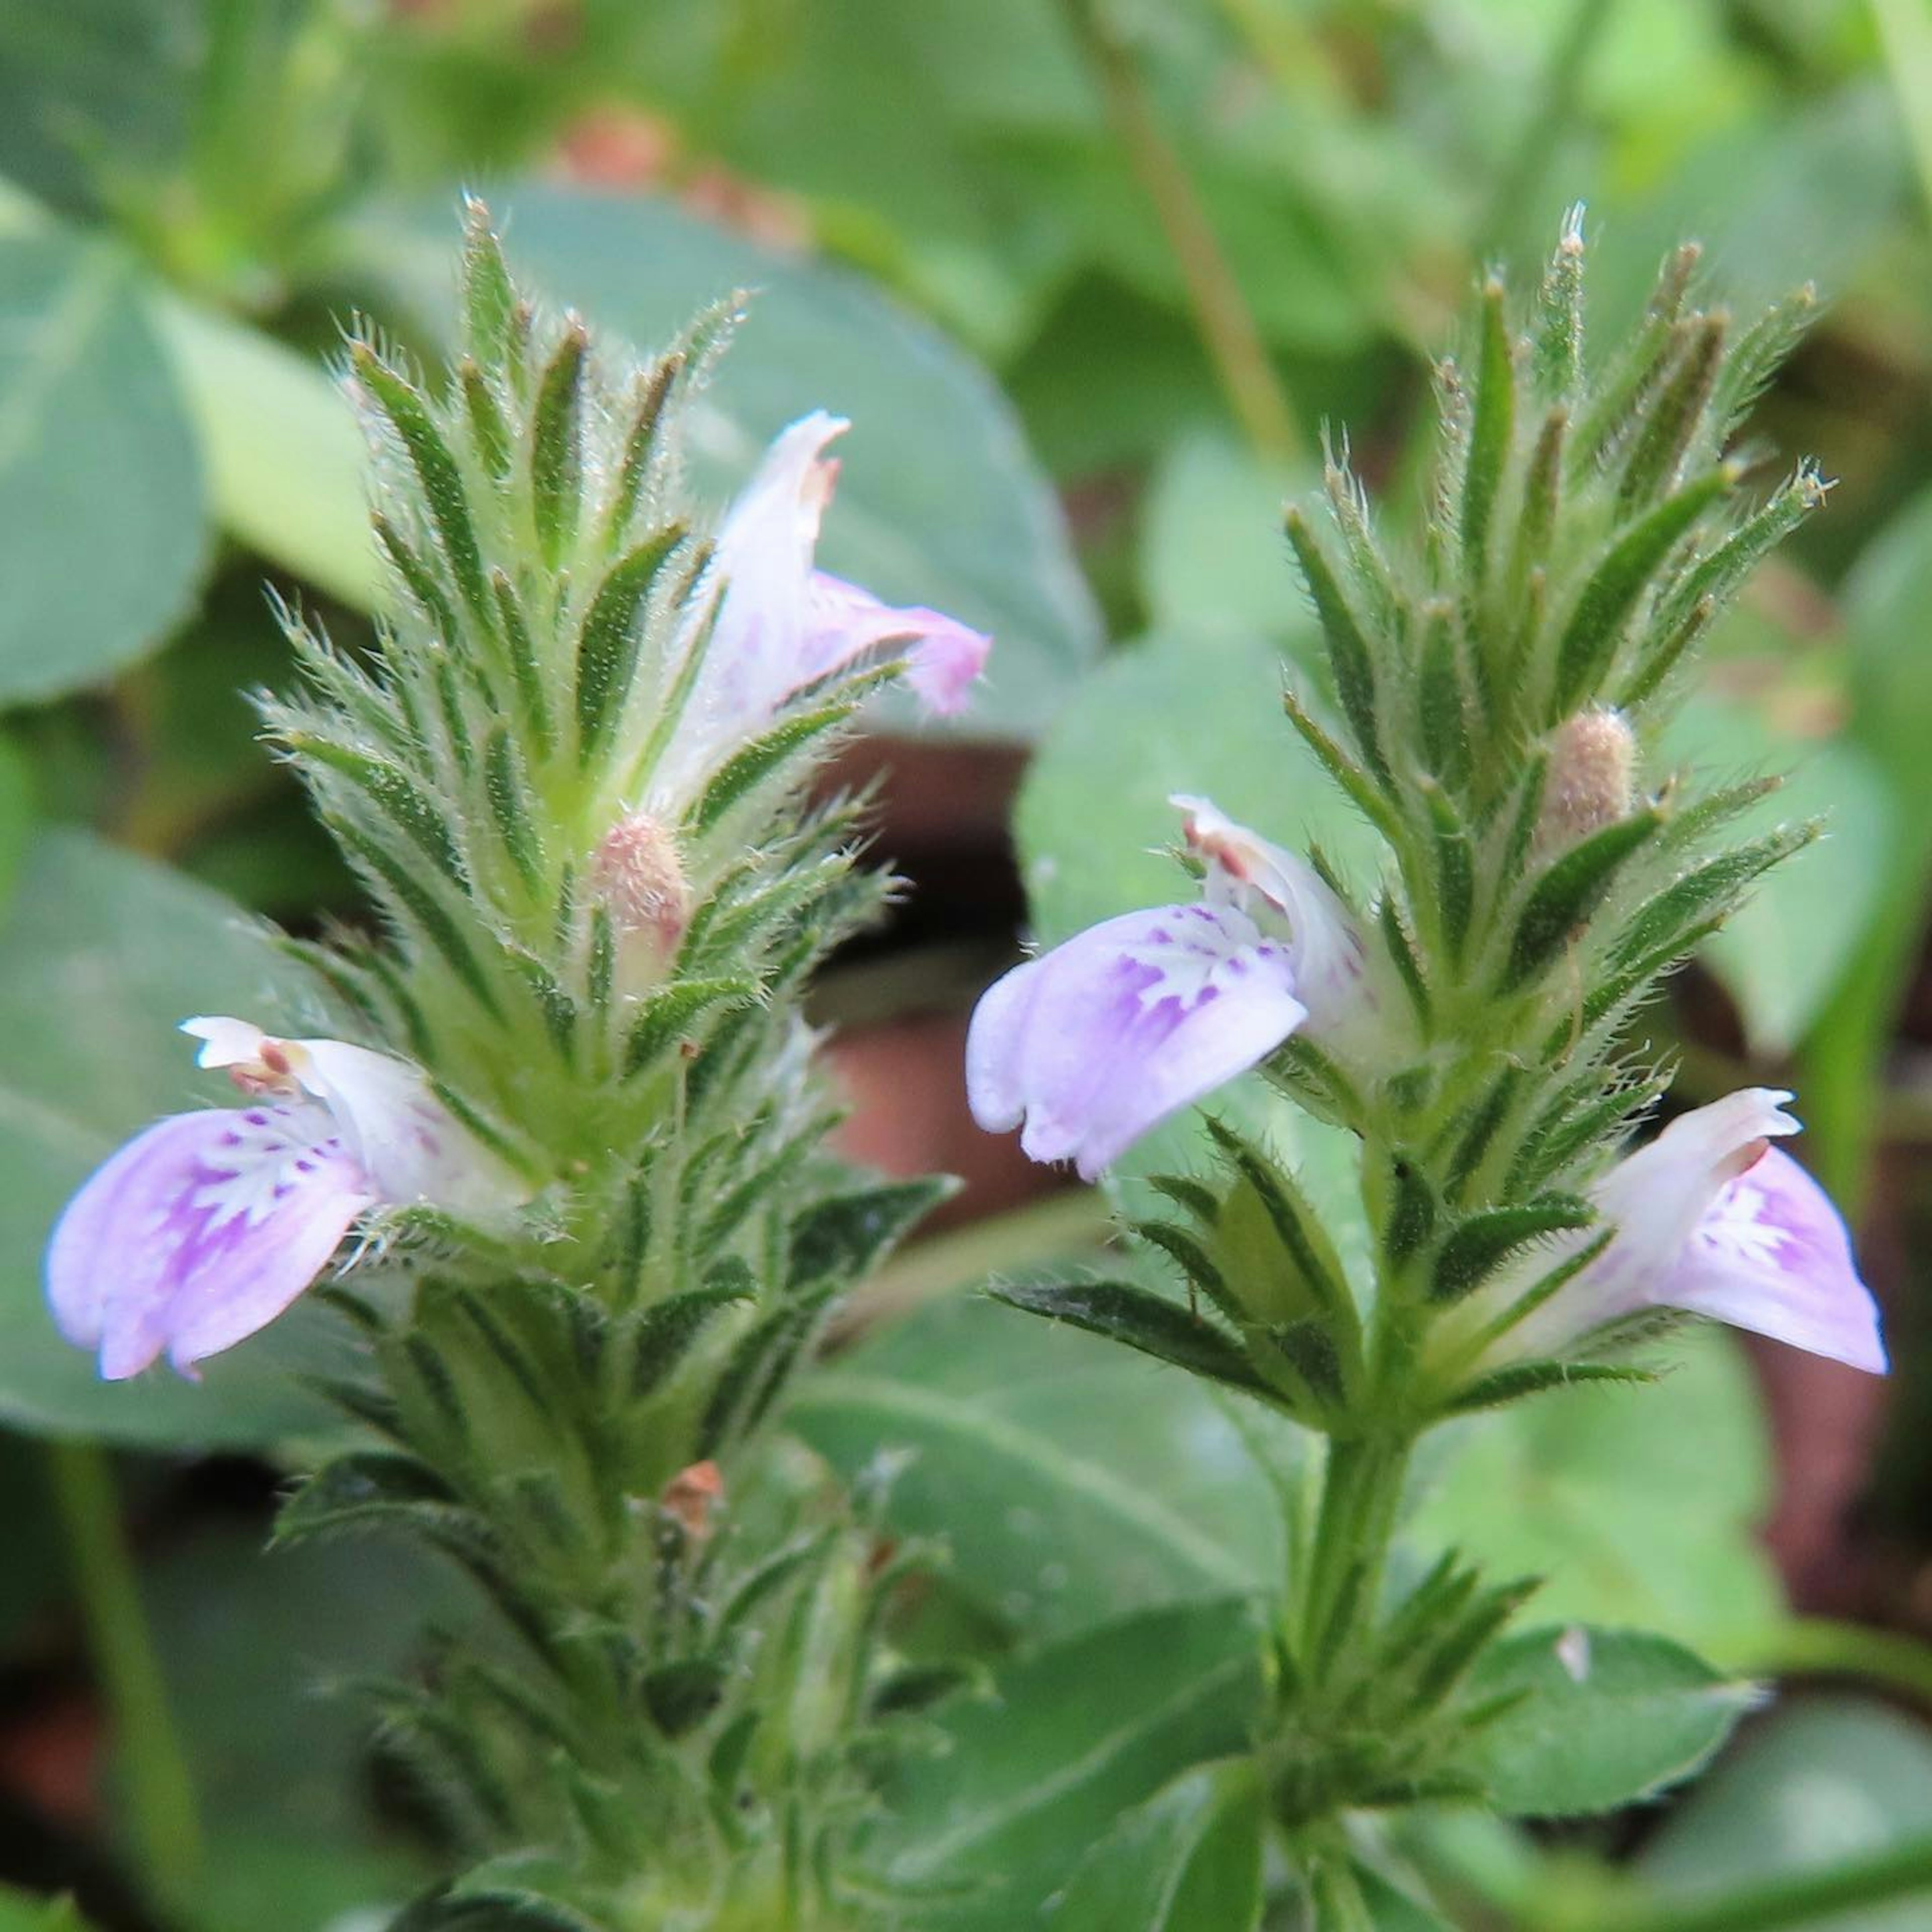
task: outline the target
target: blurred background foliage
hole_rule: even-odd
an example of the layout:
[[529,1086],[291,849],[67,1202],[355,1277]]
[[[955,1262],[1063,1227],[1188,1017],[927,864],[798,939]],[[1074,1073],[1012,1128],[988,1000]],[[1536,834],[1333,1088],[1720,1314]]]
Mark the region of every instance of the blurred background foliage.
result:
[[[959,1125],[958,1015],[1011,950],[1023,884],[1041,935],[1161,896],[1171,789],[1208,790],[1279,838],[1353,832],[1270,720],[1280,656],[1303,650],[1308,621],[1277,538],[1281,495],[1340,436],[1396,524],[1413,519],[1425,451],[1416,429],[1456,314],[1481,268],[1528,272],[1570,202],[1587,204],[1594,329],[1631,326],[1659,256],[1687,233],[1740,310],[1813,281],[1820,320],[1760,415],[1767,479],[1802,452],[1838,479],[1828,512],[1760,574],[1672,755],[1726,770],[1792,770],[1784,809],[1828,811],[1834,836],[1782,874],[1652,1018],[1689,1096],[1790,1075],[1811,1130],[1804,1144],[1855,1215],[1898,1361],[1881,1390],[1828,1365],[1702,1337],[1665,1396],[1579,1395],[1469,1429],[1418,1508],[1426,1537],[1550,1568],[1552,1616],[1652,1622],[1728,1664],[1820,1685],[1748,1729],[1714,1778],[1660,1822],[1655,1813],[1534,1838],[1449,1819],[1404,1850],[1460,1924],[1546,1923],[1600,1894],[1607,1859],[1658,1893],[1881,1846],[1923,1826],[1932,1744],[1932,16],[1922,0],[24,0],[0,10],[0,1929],[79,1922],[34,1894],[74,1888],[100,1925],[209,1931],[382,1923],[421,1879],[434,1829],[327,1689],[392,1664],[410,1624],[470,1613],[460,1591],[396,1556],[254,1554],[278,1475],[320,1424],[299,1380],[340,1344],[326,1318],[303,1318],[213,1364],[200,1387],[104,1390],[53,1338],[39,1304],[38,1253],[65,1193],[109,1145],[191,1090],[171,1028],[183,1012],[274,1010],[280,982],[237,904],[300,931],[359,915],[352,884],[262,751],[242,692],[290,669],[260,586],[318,610],[338,638],[365,641],[374,575],[360,452],[328,363],[344,318],[362,314],[433,363],[448,317],[457,194],[465,185],[506,220],[512,256],[594,322],[646,345],[747,290],[747,320],[698,426],[694,454],[722,490],[781,423],[819,404],[856,423],[825,554],[895,601],[928,603],[998,634],[986,702],[950,742],[883,718],[894,770],[883,844],[920,888],[826,993],[848,1026],[854,1147],[970,1174],[964,1212],[1011,1208],[1024,1184]],[[1116,1819],[1212,1753],[1244,1600],[1277,1582],[1277,1486],[1295,1451],[1177,1378],[938,1290],[1096,1235],[1100,1211],[1077,1198],[958,1225],[914,1251],[800,1400],[799,1432],[842,1470],[910,1450],[892,1502],[896,1526],[945,1539],[952,1580],[908,1606],[914,1653],[966,1649],[1044,1714],[1004,1751],[987,1748],[986,1706],[947,1706],[968,1771],[896,1792],[882,1855],[903,1872],[1023,1874],[1043,1892]],[[1132,1678],[1192,1727],[1149,1725],[1012,1836],[1015,1796],[1118,1714],[1052,1687]],[[1348,1215],[1337,1151],[1253,1098]]]

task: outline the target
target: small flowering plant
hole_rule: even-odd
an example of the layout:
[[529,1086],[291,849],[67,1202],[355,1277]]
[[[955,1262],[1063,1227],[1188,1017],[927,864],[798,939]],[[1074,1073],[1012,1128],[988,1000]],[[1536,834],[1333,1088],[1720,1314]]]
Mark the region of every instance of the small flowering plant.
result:
[[[1377,532],[1360,484],[1331,460],[1320,512],[1290,509],[1286,532],[1322,626],[1326,682],[1290,679],[1286,721],[1381,841],[1380,872],[1354,879],[1228,819],[1204,796],[1176,796],[1178,857],[1195,883],[1169,903],[1111,919],[1013,969],[982,998],[968,1036],[967,1082],[980,1123],[1093,1179],[1168,1116],[1204,1103],[1203,1164],[1149,1178],[1160,1210],[1129,1225],[1167,1288],[1136,1278],[1006,1282],[994,1292],[1016,1306],[1114,1339],[1291,1417],[1326,1438],[1318,1495],[1290,1512],[1291,1575],[1270,1640],[1270,1693],[1254,1732],[1255,1770],[1320,1927],[1370,1925],[1388,1873],[1359,1834],[1363,1818],[1435,1800],[1575,1809],[1556,1792],[1508,1792],[1498,1769],[1513,1721],[1588,1748],[1587,1635],[1516,1628],[1535,1580],[1480,1578],[1453,1552],[1418,1570],[1391,1554],[1416,1445],[1448,1418],[1594,1382],[1651,1380],[1661,1330],[1686,1315],[1730,1322],[1875,1373],[1887,1365],[1877,1314],[1835,1209],[1780,1142],[1798,1130],[1784,1092],[1751,1088],[1681,1114],[1642,1138],[1670,1079],[1631,1032],[1632,1018],[1766,872],[1814,838],[1810,824],[1744,838],[1733,827],[1776,779],[1703,789],[1660,760],[1658,731],[1692,676],[1698,644],[1756,562],[1822,500],[1825,485],[1807,465],[1750,503],[1733,444],[1742,417],[1802,322],[1808,293],[1742,329],[1692,301],[1695,249],[1670,258],[1640,326],[1597,369],[1584,363],[1583,241],[1573,218],[1526,314],[1494,279],[1484,288],[1468,362],[1438,370],[1442,442],[1417,555],[1398,554]],[[1355,1279],[1294,1168],[1216,1111],[1220,1090],[1248,1072],[1353,1138],[1372,1265]],[[1679,1760],[1593,1792],[1600,1809],[1693,1768]],[[1524,1717],[1524,1699],[1576,1692],[1574,1704]]]
[[934,611],[896,609],[813,567],[844,422],[818,412],[791,426],[716,527],[689,494],[680,454],[684,419],[731,320],[712,316],[665,354],[636,364],[519,294],[482,208],[471,208],[458,354],[437,388],[366,336],[349,343],[346,385],[367,431],[391,601],[376,657],[354,656],[286,610],[306,690],[261,704],[268,728],[381,914],[380,934],[288,944],[313,971],[320,1037],[278,1038],[245,1017],[188,1018],[201,1066],[229,1074],[233,1103],[173,1115],[143,1132],[88,1180],[58,1223],[46,1262],[54,1319],[116,1379],[165,1360],[183,1374],[264,1326],[305,1292],[326,1296],[362,1334],[362,1373],[329,1389],[367,1438],[298,1488],[280,1518],[284,1540],[374,1526],[412,1532],[456,1558],[500,1612],[499,1630],[441,1643],[430,1682],[381,1692],[386,1732],[438,1802],[470,1865],[406,1922],[692,1928],[861,1923],[840,1847],[864,1816],[890,1730],[944,1678],[898,1679],[877,1631],[879,1605],[915,1552],[882,1550],[868,1512],[764,1426],[836,1304],[944,1190],[939,1182],[876,1184],[831,1159],[823,1143],[837,1117],[800,1003],[816,963],[880,907],[887,884],[856,862],[865,800],[809,789],[859,705],[897,679],[938,711],[964,704],[990,640]]

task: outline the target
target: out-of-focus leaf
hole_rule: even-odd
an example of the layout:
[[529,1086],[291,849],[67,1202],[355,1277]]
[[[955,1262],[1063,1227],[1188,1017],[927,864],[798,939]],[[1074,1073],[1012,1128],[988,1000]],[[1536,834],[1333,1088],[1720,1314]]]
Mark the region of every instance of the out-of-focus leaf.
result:
[[358,608],[370,608],[381,584],[367,512],[366,453],[348,404],[324,368],[248,326],[180,299],[157,283],[142,286],[143,304],[159,332],[198,433],[214,512],[227,532],[281,568]]
[[1874,255],[1911,182],[1896,116],[1880,81],[1872,77],[1791,112],[1784,104],[1701,142],[1671,173],[1662,190],[1638,197],[1612,195],[1592,210],[1592,313],[1607,342],[1636,318],[1664,254],[1688,236],[1702,242],[1712,281],[1740,316],[1810,280],[1827,296],[1843,293]]
[[1682,1646],[1648,1633],[1598,1630],[1577,1625],[1528,1632],[1498,1645],[1482,1658],[1472,1676],[1472,1694],[1479,1700],[1514,1694],[1520,1700],[1478,1735],[1470,1760],[1498,1808],[1510,1815],[1549,1817],[1604,1812],[1652,1796],[1690,1775],[1715,1753],[1756,1694],[1754,1686],[1726,1678]]
[[1932,494],[1911,504],[1869,545],[1847,582],[1843,597],[1849,634],[1853,733],[1882,766],[1894,796],[1892,835],[1874,918],[1808,1054],[1807,1100],[1824,1154],[1826,1179],[1853,1212],[1867,1181],[1876,1133],[1876,1092],[1894,1018],[1925,929],[1927,880],[1932,874],[1932,762],[1924,754],[1932,736],[1932,655],[1922,648],[1924,614],[1932,600]]
[[1082,1862],[1054,1912],[1055,1932],[1246,1932],[1256,1924],[1260,1910],[1263,1791],[1255,1760],[1246,1757],[1190,1772],[1122,1817]]
[[985,1697],[956,1699],[935,1715],[945,1747],[904,1762],[887,1792],[887,1811],[868,1858],[894,1886],[959,1892],[956,1906],[934,1904],[933,1922],[953,1932],[1005,1932],[1027,1923],[1085,1850],[1120,1816],[1188,1768],[1244,1750],[1261,1691],[1262,1629],[1247,1602],[1220,1600],[1174,1606],[1125,1618],[1006,1666]]
[[0,1932],[90,1932],[89,1927],[70,1898],[34,1896],[8,1888],[0,1891]]
[[[986,684],[956,728],[980,737],[1031,738],[1101,644],[1098,616],[1070,550],[1058,504],[1025,448],[1013,413],[986,374],[934,332],[844,273],[760,247],[661,201],[526,184],[504,192],[493,202],[513,262],[542,292],[628,341],[646,347],[669,340],[700,310],[742,290],[755,292],[746,321],[694,416],[695,456],[714,488],[743,479],[776,430],[815,406],[848,415],[854,427],[840,446],[841,482],[819,554],[824,566],[889,601],[936,608],[994,634],[997,645]],[[450,202],[441,198],[365,228],[368,256],[421,313],[441,321],[452,314],[454,224]]]
[[134,262],[112,244],[50,229],[0,240],[0,703],[40,700],[97,682],[159,644],[186,610],[208,546],[204,494],[194,434],[166,359],[134,296],[140,280]]
[[107,158],[122,172],[153,168],[177,150],[193,97],[192,69],[201,41],[194,10],[176,0],[64,0],[61,5],[9,7],[0,14],[0,171],[70,212],[87,208],[94,200],[96,163]]
[[[1924,1838],[1932,1811],[1932,1743],[1922,1724],[1871,1701],[1804,1697],[1766,1716],[1674,1809],[1640,1854],[1637,1869],[1660,1894],[1688,1899],[1822,1868]],[[1803,1932],[1923,1932],[1928,1908],[1923,1898],[1806,1919]]]
[[1153,478],[1143,513],[1142,587],[1156,632],[1212,636],[1225,632],[1274,641],[1298,656],[1319,638],[1310,605],[1281,530],[1281,508],[1307,488],[1310,478],[1271,469],[1225,433],[1199,429],[1174,444]]
[[34,822],[36,802],[32,774],[26,759],[13,740],[0,736],[0,912],[3,910],[14,888]]
[[953,1552],[953,1582],[1008,1626],[1031,1638],[1057,1638],[1138,1608],[1238,1592],[1270,1593],[1283,1581],[1282,1503],[1257,1455],[1285,1469],[1299,1452],[1300,1432],[1253,1404],[1239,1404],[1114,1345],[974,1298],[937,1300],[846,1354],[803,1384],[788,1411],[791,1424],[849,1478],[882,1456],[896,1467],[889,1492],[889,1518],[900,1534],[940,1538]]
[[1408,1528],[1425,1557],[1453,1544],[1482,1562],[1493,1577],[1546,1576],[1534,1604],[1539,1618],[1655,1629],[1692,1648],[1714,1650],[1774,1621],[1781,1603],[1774,1570],[1754,1534],[1769,1501],[1769,1444],[1756,1386],[1737,1344],[1716,1329],[1684,1330],[1660,1348],[1671,1368],[1661,1388],[1587,1385],[1544,1395],[1438,1433],[1446,1467],[1424,1496]]
[[368,1778],[373,1712],[356,1687],[375,1676],[408,1670],[424,1624],[473,1618],[478,1607],[451,1567],[390,1539],[358,1537],[264,1552],[262,1528],[206,1527],[148,1570],[145,1591],[173,1708],[211,1841],[194,1922],[201,1932],[260,1932],[267,1922],[288,1932],[319,1932],[351,1910],[394,1910],[428,1877],[417,1847],[383,1827]]
[[1825,820],[1826,837],[1764,876],[1747,904],[1705,948],[1703,956],[1736,999],[1752,1048],[1766,1056],[1786,1054],[1800,1042],[1839,982],[1880,909],[1894,830],[1891,792],[1873,758],[1853,742],[1780,734],[1762,712],[1743,703],[1701,696],[1684,708],[1664,737],[1664,754],[1710,786],[1760,775],[1784,776],[1786,782],[1736,824],[1738,838],[1760,836],[1782,825],[1816,818]]
[[224,1097],[219,1085],[192,1072],[192,1054],[175,1028],[182,1016],[207,1011],[252,1016],[297,1034],[313,1030],[317,1013],[302,1011],[295,974],[230,902],[175,874],[73,830],[57,830],[38,840],[0,927],[0,1034],[8,1042],[0,1097],[0,1417],[25,1429],[158,1445],[259,1444],[334,1425],[328,1409],[296,1384],[297,1374],[343,1370],[347,1345],[324,1311],[302,1306],[238,1348],[208,1364],[198,1385],[158,1368],[132,1383],[101,1383],[88,1357],[60,1340],[42,1302],[41,1255],[53,1221],[76,1186],[118,1143],[165,1112]]

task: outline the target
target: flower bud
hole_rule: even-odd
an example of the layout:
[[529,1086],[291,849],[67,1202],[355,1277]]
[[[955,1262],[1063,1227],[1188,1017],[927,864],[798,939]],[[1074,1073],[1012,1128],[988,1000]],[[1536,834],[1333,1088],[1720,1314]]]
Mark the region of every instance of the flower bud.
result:
[[631,982],[622,989],[633,992],[654,980],[674,956],[690,920],[692,895],[674,838],[662,822],[646,812],[630,812],[609,829],[592,855],[588,878],[593,894],[608,910],[617,937],[620,979]]
[[1574,716],[1556,731],[1552,743],[1549,778],[1538,829],[1538,842],[1546,849],[1560,849],[1628,814],[1634,802],[1634,778],[1636,748],[1635,736],[1620,713],[1611,710],[1592,710]]

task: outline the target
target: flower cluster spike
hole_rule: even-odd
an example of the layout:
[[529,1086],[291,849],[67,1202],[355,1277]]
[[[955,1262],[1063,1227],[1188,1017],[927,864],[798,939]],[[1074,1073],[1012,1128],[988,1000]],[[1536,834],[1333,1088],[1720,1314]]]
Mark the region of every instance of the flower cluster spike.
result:
[[984,996],[968,1034],[968,1086],[980,1123],[1094,1178],[1158,1122],[1250,1070],[1357,1139],[1373,1279],[1354,1281],[1294,1173],[1211,1111],[1200,1170],[1151,1177],[1162,1210],[1128,1223],[1186,1295],[1126,1280],[1006,1284],[1004,1300],[1129,1345],[1279,1410],[1328,1436],[1322,1504],[1297,1530],[1262,1750],[1278,1816],[1294,1829],[1343,1809],[1482,1796],[1473,1742],[1496,1711],[1469,1688],[1472,1666],[1527,1594],[1522,1582],[1486,1586],[1452,1556],[1404,1595],[1388,1588],[1383,1568],[1415,1438],[1446,1418],[1590,1381],[1648,1379],[1626,1345],[1684,1311],[1742,1325],[1871,1372],[1886,1366],[1876,1314],[1835,1209],[1799,1165],[1770,1143],[1796,1130],[1784,1094],[1751,1088],[1690,1113],[1633,1151],[1630,1132],[1668,1083],[1624,1038],[1639,1005],[1816,826],[1740,838],[1734,824],[1762,783],[1709,790],[1661,762],[1658,728],[1690,674],[1694,646],[1760,556],[1820,501],[1825,486],[1808,464],[1750,506],[1730,439],[1810,304],[1803,296],[1737,337],[1726,315],[1694,301],[1695,249],[1669,259],[1641,324],[1598,369],[1585,356],[1583,241],[1574,219],[1526,309],[1492,278],[1480,289],[1467,360],[1438,370],[1441,448],[1416,554],[1384,544],[1359,483],[1331,459],[1321,502],[1288,512],[1286,530],[1325,644],[1326,688],[1289,688],[1287,719],[1383,842],[1380,877],[1351,884],[1186,796],[1174,799],[1198,896],[1113,919],[1015,968]]
[[142,1133],[82,1186],[50,1244],[47,1289],[62,1330],[118,1378],[166,1356],[184,1373],[273,1320],[360,1234],[359,1265],[323,1292],[360,1330],[362,1367],[333,1391],[377,1442],[324,1467],[285,1509],[284,1539],[386,1524],[426,1538],[469,1570],[501,1610],[517,1647],[452,1648],[428,1690],[394,1689],[388,1730],[479,1857],[519,1856],[518,1898],[555,1897],[584,1924],[854,1924],[859,1908],[830,1898],[826,1834],[847,1829],[866,1802],[856,1741],[910,1697],[884,1684],[877,1609],[892,1580],[867,1512],[777,1451],[766,1425],[834,1306],[944,1191],[939,1182],[878,1183],[841,1166],[823,1146],[836,1115],[800,1004],[818,962],[880,904],[886,884],[856,862],[864,800],[813,798],[810,782],[867,696],[898,676],[936,710],[964,703],[990,640],[933,610],[896,609],[814,567],[842,421],[817,412],[790,427],[716,525],[689,491],[680,451],[700,382],[730,332],[724,311],[640,363],[520,295],[483,209],[470,208],[456,352],[432,381],[364,333],[349,343],[345,382],[368,434],[389,596],[378,652],[365,659],[286,614],[307,688],[262,704],[271,735],[368,890],[380,933],[296,946],[340,1037],[280,1038],[232,1017],[190,1019],[203,1066],[228,1072],[241,1102],[174,1116]]
[[[1874,1314],[1829,1204],[1768,1138],[1794,1130],[1774,1096],[1746,1094],[1672,1131],[1701,1148],[1693,1196],[1651,1196],[1670,1164],[1618,1147],[1661,1084],[1621,1047],[1630,1016],[1769,868],[1816,834],[1802,823],[1743,842],[1726,835],[1754,785],[1706,794],[1658,763],[1657,730],[1688,675],[1690,649],[1759,557],[1822,496],[1809,464],[1744,508],[1731,436],[1810,303],[1800,297],[1736,339],[1727,316],[1694,302],[1696,249],[1669,258],[1640,326],[1598,371],[1586,366],[1581,223],[1570,221],[1534,301],[1520,314],[1495,277],[1480,289],[1468,362],[1438,370],[1442,440],[1419,556],[1396,556],[1380,539],[1359,483],[1332,458],[1318,508],[1290,508],[1286,531],[1322,628],[1329,688],[1288,693],[1288,720],[1384,839],[1387,869],[1365,903],[1198,797],[1174,800],[1202,874],[1199,902],[1121,916],[1014,970],[982,1002],[969,1041],[968,1082],[981,1122],[1093,1177],[1159,1120],[1256,1064],[1311,1110],[1358,1135],[1378,1257],[1378,1330],[1403,1334],[1393,1359],[1420,1364],[1405,1388],[1376,1395],[1347,1296],[1279,1322],[1281,1280],[1318,1280],[1291,1185],[1251,1148],[1202,1194],[1205,1224],[1148,1231],[1210,1306],[1184,1336],[1148,1306],[1061,1306],[1036,1287],[1028,1301],[1172,1355],[1210,1358],[1305,1420],[1346,1432],[1364,1400],[1399,1401],[1412,1414],[1450,1412],[1581,1373],[1602,1330],[1652,1305],[1706,1312],[1873,1370],[1884,1366]],[[1220,1219],[1260,1188],[1282,1240],[1279,1256],[1228,1267]]]

